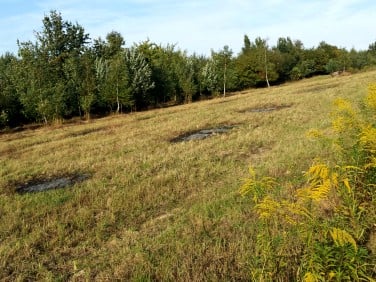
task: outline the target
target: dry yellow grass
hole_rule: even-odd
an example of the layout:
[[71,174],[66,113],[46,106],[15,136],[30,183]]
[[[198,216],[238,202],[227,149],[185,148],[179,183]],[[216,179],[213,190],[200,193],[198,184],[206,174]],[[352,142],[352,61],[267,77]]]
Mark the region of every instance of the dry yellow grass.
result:
[[[332,155],[325,146],[306,138],[306,132],[312,128],[327,129],[330,125],[330,114],[333,99],[340,97],[359,102],[367,92],[367,85],[376,79],[376,71],[342,77],[319,77],[266,89],[244,91],[228,97],[169,108],[104,118],[74,125],[59,125],[0,135],[0,279],[7,280],[124,280],[250,280],[249,264],[253,258],[254,242],[257,231],[248,202],[238,195],[238,189],[251,164],[262,174],[282,179],[288,188],[302,180],[302,171],[310,165],[314,157]],[[16,184],[70,173],[89,173],[90,179],[66,189],[20,195],[14,192]],[[235,125],[231,131],[199,141],[173,143],[169,142],[183,133],[223,125]],[[248,109],[270,108],[290,106],[267,112],[253,112]]]

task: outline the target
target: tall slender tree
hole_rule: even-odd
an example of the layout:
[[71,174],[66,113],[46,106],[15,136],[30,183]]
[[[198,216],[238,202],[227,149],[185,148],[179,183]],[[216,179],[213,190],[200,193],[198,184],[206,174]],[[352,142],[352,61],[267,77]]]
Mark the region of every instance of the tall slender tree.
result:
[[131,106],[132,104],[131,94],[128,87],[128,71],[126,67],[125,60],[125,56],[124,52],[118,52],[112,59],[108,60],[108,66],[106,74],[105,83],[105,88],[104,86],[106,100],[108,101],[111,109],[115,103],[116,106],[116,114],[122,111],[123,106]]
[[156,86],[152,80],[152,71],[144,56],[141,52],[138,52],[136,48],[132,46],[132,48],[125,50],[125,64],[127,69],[128,81],[128,90],[132,98],[129,102],[129,106],[136,106],[136,109],[141,108],[148,104],[147,97],[148,92]]
[[230,50],[228,45],[226,45],[220,53],[219,53],[223,61],[223,97],[226,97],[226,88],[228,76],[227,71],[228,73],[228,67],[231,62],[233,52]]

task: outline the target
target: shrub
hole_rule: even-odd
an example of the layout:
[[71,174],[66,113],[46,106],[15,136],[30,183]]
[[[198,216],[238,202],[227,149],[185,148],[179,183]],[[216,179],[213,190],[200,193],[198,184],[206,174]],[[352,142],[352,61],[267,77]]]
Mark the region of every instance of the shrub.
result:
[[375,255],[368,247],[376,220],[376,122],[376,85],[370,85],[363,112],[356,111],[348,100],[335,100],[335,109],[332,115],[332,130],[330,136],[324,136],[316,130],[311,130],[316,134],[311,134],[330,143],[336,156],[334,165],[330,161],[316,160],[305,174],[306,182],[304,186],[296,189],[293,195],[287,195],[275,179],[268,177],[258,177],[253,169],[250,169],[250,177],[245,180],[240,192],[242,196],[250,195],[254,209],[259,219],[259,234],[255,260],[252,264],[253,279],[260,281],[285,281],[292,280],[315,281],[371,281],[376,276]]

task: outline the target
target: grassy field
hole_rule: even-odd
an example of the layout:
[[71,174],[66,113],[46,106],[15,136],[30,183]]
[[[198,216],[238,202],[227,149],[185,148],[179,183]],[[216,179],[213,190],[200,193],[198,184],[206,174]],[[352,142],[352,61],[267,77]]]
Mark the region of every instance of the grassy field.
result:
[[[367,84],[376,81],[376,71],[340,77],[323,76],[271,88],[245,91],[227,97],[169,108],[109,117],[90,121],[51,126],[0,135],[0,280],[8,281],[19,280],[101,281],[118,280],[210,281],[217,280],[252,280],[251,270],[257,236],[260,236],[249,199],[239,196],[239,188],[251,164],[259,173],[277,178],[289,189],[300,186],[304,180],[302,174],[312,163],[315,157],[331,158],[332,154],[324,144],[307,138],[307,131],[313,127],[325,131],[331,125],[330,116],[334,99],[341,97],[359,103],[367,93]],[[20,184],[72,174],[83,174],[91,176],[86,180],[68,188],[37,193],[19,194],[14,191]],[[170,142],[181,134],[207,128],[225,126],[235,126],[227,133],[196,141],[182,142]]]

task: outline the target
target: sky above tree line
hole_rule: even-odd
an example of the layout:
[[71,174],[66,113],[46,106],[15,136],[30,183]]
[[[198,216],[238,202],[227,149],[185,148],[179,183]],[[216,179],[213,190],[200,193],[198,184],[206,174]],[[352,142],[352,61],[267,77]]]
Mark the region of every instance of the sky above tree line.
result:
[[63,19],[82,25],[92,39],[100,37],[104,39],[110,31],[119,31],[124,38],[127,46],[149,39],[153,42],[164,44],[177,44],[177,48],[209,56],[211,48],[216,51],[227,45],[237,54],[243,45],[243,38],[246,33],[252,41],[257,36],[268,39],[269,45],[275,45],[279,37],[289,37],[293,40],[300,39],[306,48],[316,47],[321,40],[341,48],[366,50],[369,44],[376,41],[375,25],[376,1],[371,0],[221,0],[81,0],[0,0],[0,54],[7,52],[17,53],[17,38],[22,42],[30,40],[35,41],[34,31],[41,31],[43,17],[53,10],[61,12]]

